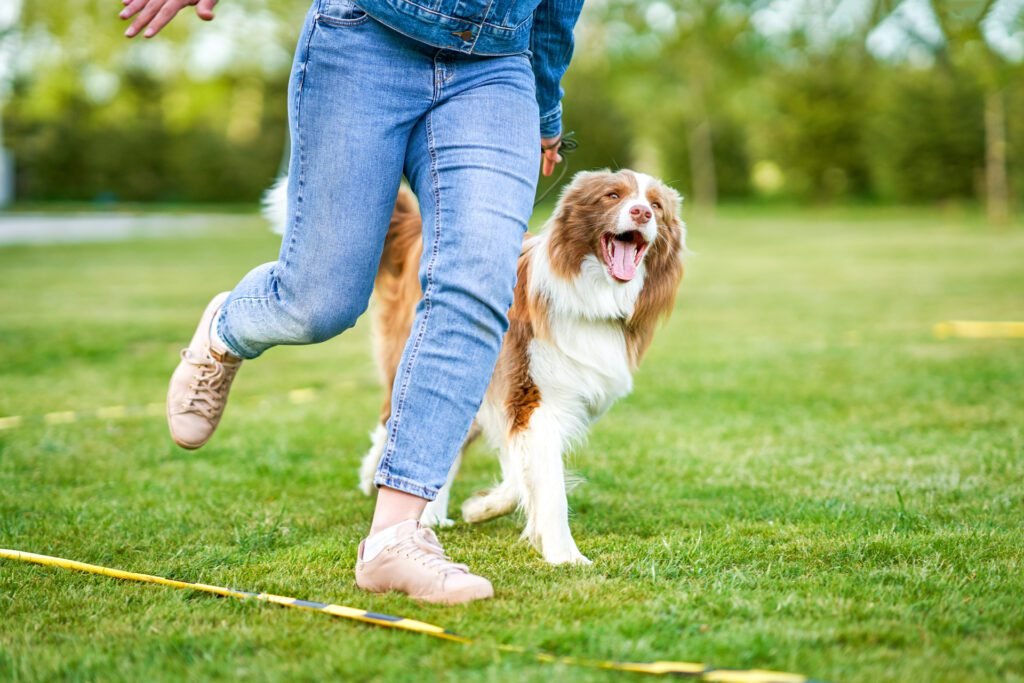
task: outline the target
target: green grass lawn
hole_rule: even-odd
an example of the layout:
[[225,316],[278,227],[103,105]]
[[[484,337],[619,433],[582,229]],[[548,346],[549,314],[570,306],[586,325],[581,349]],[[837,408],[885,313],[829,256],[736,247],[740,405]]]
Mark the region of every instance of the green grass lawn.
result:
[[[354,586],[352,566],[373,506],[356,490],[357,468],[381,397],[369,356],[367,324],[319,347],[277,348],[242,369],[220,432],[195,454],[172,446],[162,417],[42,423],[0,431],[0,546],[202,582],[328,601],[426,620],[481,639],[594,658],[705,661],[721,666],[795,671],[830,681],[1023,681],[1024,667],[1024,340],[935,339],[932,324],[947,319],[1024,320],[1024,226],[994,233],[971,213],[863,208],[807,211],[733,208],[711,221],[690,219],[691,258],[678,305],[636,377],[636,390],[600,421],[570,466],[588,481],[570,494],[576,539],[593,567],[552,568],[518,538],[520,523],[512,517],[473,527],[461,523],[441,535],[451,553],[494,580],[497,598],[457,609],[420,605],[399,596],[368,596]],[[435,680],[469,681],[634,680],[633,675],[570,668],[276,607],[0,561],[0,680]],[[208,238],[158,239],[112,244],[0,248],[0,417],[160,402],[178,353],[211,293],[231,287],[249,267],[276,257],[276,240],[254,216],[249,229],[213,231]],[[454,490],[455,503],[496,479],[497,461],[476,445]],[[290,403],[289,389],[316,388],[314,402]]]

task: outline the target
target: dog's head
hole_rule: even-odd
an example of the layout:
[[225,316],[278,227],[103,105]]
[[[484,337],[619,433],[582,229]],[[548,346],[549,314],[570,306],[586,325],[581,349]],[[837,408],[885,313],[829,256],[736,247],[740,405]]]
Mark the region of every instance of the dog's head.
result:
[[555,308],[590,319],[621,320],[624,326],[630,359],[635,368],[651,341],[657,321],[672,311],[678,286],[683,274],[686,229],[679,215],[682,200],[677,192],[656,178],[629,170],[614,171],[579,172],[562,194],[546,231],[546,255],[553,281],[547,285],[549,304]]
[[678,262],[682,254],[685,235],[684,225],[679,216],[681,201],[680,195],[657,178],[630,170],[613,171],[579,172],[562,193],[551,223],[550,245],[552,270],[561,277],[571,278],[578,274],[589,256],[601,263],[610,283],[626,284],[656,268],[664,268],[670,260]]

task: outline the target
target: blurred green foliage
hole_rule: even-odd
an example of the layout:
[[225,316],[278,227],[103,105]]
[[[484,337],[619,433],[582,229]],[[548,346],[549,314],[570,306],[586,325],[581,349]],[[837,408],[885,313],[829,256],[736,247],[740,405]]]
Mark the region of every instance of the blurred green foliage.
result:
[[[879,1],[871,22],[825,37],[797,28],[780,37],[758,29],[756,18],[772,2],[720,3],[707,0],[673,0],[669,2],[595,2],[588,5],[577,33],[577,53],[565,83],[565,128],[575,131],[581,147],[570,160],[573,169],[632,166],[660,174],[698,203],[756,196],[818,202],[849,200],[924,202],[983,199],[986,181],[986,97],[996,92],[1005,106],[1005,148],[1011,191],[1024,185],[1024,103],[1022,65],[992,58],[969,23],[935,9],[948,39],[930,51],[912,44],[909,59],[882,59],[867,50],[867,35],[893,7]],[[60,4],[25,4],[18,39],[23,47],[46,47],[22,52],[21,61],[32,66],[16,71],[3,112],[5,144],[13,150],[17,167],[16,197],[26,200],[253,202],[278,172],[286,139],[287,57],[307,4],[303,1],[224,0],[210,26],[184,15],[153,41],[124,41],[115,8],[88,0]],[[218,30],[229,44],[228,57],[209,58]],[[246,28],[257,18],[262,32]]]
[[[285,78],[269,80],[224,78],[204,82],[166,83],[140,70],[123,74],[117,99],[101,104],[93,103],[71,82],[63,89],[48,81],[32,85],[19,84],[6,111],[7,142],[13,147],[17,166],[16,195],[21,199],[39,200],[236,202],[254,200],[273,179],[281,159],[286,125]],[[50,88],[47,107],[34,106],[42,88]],[[232,111],[239,106],[246,109],[236,114],[243,122],[232,121]]]
[[923,79],[917,73],[898,73],[882,84],[873,118],[870,123],[868,154],[877,186],[888,197],[900,200],[955,198],[971,197],[978,191],[981,180],[978,175],[984,163],[983,89],[975,80],[957,77],[940,70]]

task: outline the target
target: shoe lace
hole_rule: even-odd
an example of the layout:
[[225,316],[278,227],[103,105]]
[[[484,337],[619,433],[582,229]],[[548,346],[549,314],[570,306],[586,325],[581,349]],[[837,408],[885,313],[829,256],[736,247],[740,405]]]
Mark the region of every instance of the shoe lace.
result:
[[398,543],[395,548],[400,553],[434,571],[442,575],[469,573],[468,565],[453,562],[444,552],[435,534],[429,529],[421,527]]
[[211,420],[216,418],[222,409],[235,374],[238,364],[232,363],[220,362],[207,353],[200,357],[194,355],[189,347],[181,350],[181,358],[197,369],[189,386],[189,392],[183,401],[183,412],[197,414]]

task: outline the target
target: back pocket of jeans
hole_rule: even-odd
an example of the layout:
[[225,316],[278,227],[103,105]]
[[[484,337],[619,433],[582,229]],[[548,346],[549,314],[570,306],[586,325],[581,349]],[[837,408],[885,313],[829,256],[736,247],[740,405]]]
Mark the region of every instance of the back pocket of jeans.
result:
[[360,24],[368,20],[370,16],[356,4],[355,0],[321,0],[319,9],[316,18],[319,23],[335,26],[352,26]]

